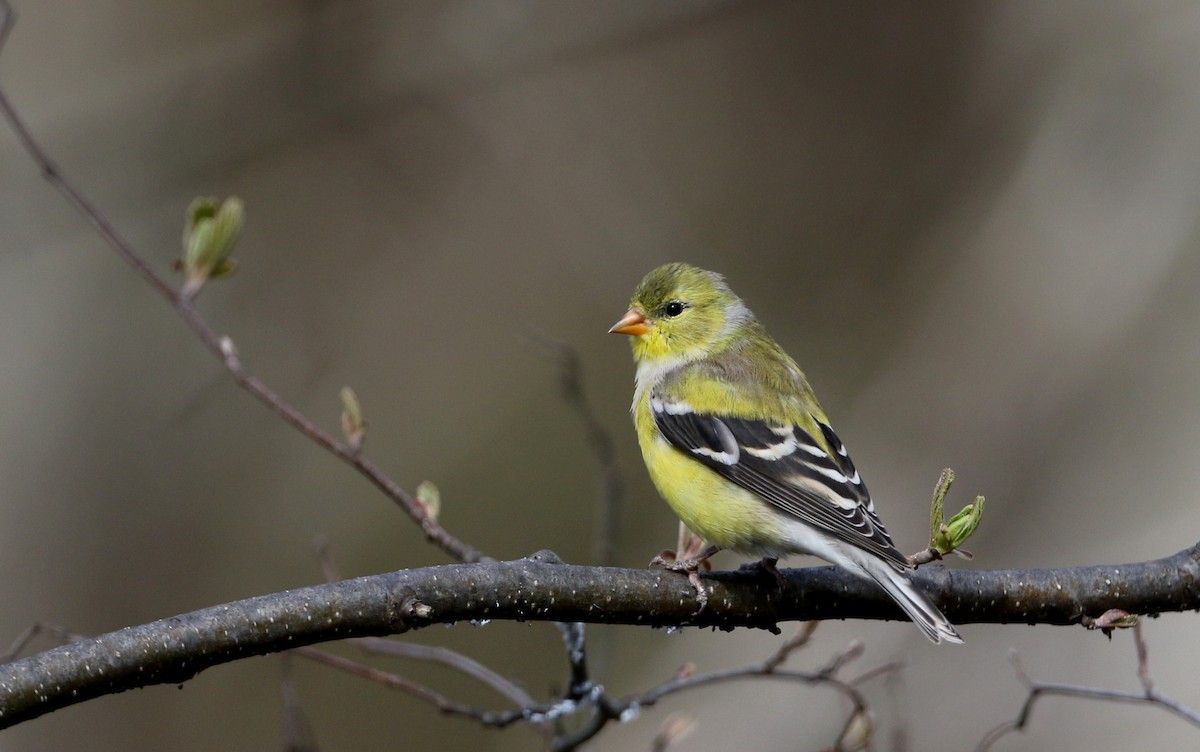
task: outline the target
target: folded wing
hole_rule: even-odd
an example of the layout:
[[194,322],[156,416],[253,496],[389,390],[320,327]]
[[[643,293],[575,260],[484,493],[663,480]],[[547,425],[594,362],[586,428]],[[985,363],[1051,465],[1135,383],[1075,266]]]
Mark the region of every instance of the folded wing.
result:
[[692,456],[732,482],[752,492],[781,511],[843,541],[882,558],[898,570],[911,568],[906,558],[897,549],[875,513],[869,493],[839,439],[827,424],[814,420],[819,439],[798,425],[777,425],[762,420],[698,413],[685,402],[654,394],[651,399],[651,411],[656,425],[669,443]]

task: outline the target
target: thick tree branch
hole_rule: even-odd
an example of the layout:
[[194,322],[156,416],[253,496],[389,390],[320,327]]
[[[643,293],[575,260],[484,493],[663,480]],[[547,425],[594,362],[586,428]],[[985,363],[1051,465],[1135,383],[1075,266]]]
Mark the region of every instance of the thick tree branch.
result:
[[[829,566],[787,571],[783,589],[773,579],[748,572],[714,572],[701,577],[708,594],[708,606],[697,614],[694,594],[685,576],[663,571],[563,565],[552,553],[543,552],[519,561],[459,564],[400,571],[289,591],[222,605],[68,644],[0,667],[0,727],[6,727],[97,696],[160,683],[181,683],[212,666],[242,658],[335,639],[401,633],[439,623],[491,619],[583,622],[656,626],[747,627],[774,629],[783,621],[843,619],[905,619],[893,602],[875,586]],[[1112,608],[1144,614],[1200,609],[1200,548],[1200,543],[1168,558],[1141,563],[1056,569],[978,571],[923,568],[913,576],[954,623],[1074,624]]]

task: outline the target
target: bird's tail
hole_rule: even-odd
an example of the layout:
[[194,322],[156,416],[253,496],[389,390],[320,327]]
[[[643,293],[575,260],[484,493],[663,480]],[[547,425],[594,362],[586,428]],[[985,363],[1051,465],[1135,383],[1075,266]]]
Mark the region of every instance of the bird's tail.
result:
[[872,557],[854,557],[863,572],[882,587],[908,615],[930,640],[935,643],[946,642],[962,644],[963,640],[955,628],[933,603],[914,585],[905,572],[899,571],[885,561]]

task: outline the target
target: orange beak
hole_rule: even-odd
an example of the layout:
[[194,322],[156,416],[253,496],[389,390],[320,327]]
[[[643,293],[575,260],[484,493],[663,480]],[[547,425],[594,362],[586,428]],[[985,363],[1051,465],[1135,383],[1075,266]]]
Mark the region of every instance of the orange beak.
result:
[[632,308],[609,329],[609,333],[615,333],[624,334],[632,336],[639,336],[647,334],[650,330],[645,317],[642,313],[635,308]]

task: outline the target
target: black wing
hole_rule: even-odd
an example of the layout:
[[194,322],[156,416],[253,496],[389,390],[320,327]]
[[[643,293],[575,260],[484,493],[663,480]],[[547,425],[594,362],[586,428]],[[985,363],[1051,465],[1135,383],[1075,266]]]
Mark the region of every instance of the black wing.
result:
[[685,403],[651,398],[652,418],[668,442],[680,450],[685,451],[727,479],[757,495],[784,512],[828,534],[887,560],[898,569],[909,569],[907,558],[897,550],[876,514],[869,493],[840,441],[829,426],[816,420],[823,439],[832,451],[827,451],[799,425],[775,425],[760,420],[717,416],[695,412]]

